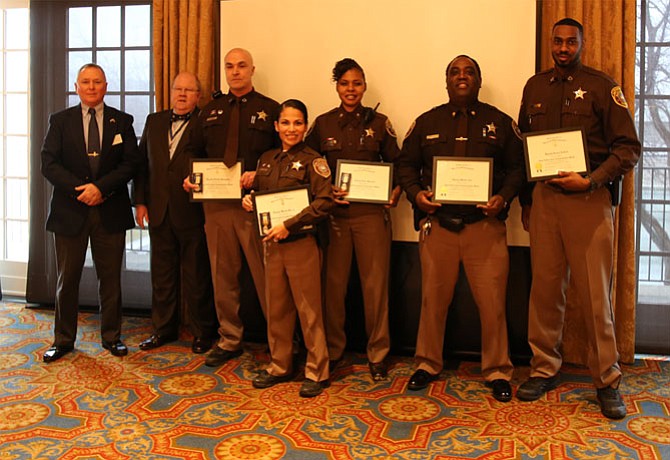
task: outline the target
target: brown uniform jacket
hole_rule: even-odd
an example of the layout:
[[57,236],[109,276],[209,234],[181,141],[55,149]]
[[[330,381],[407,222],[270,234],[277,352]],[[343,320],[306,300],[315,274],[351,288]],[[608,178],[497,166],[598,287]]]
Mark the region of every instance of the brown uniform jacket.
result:
[[285,152],[280,149],[273,149],[263,154],[259,160],[253,188],[259,192],[268,191],[304,185],[309,185],[311,204],[296,215],[290,218],[283,223],[291,235],[307,226],[314,225],[325,218],[334,204],[330,179],[330,171],[326,162],[319,154],[301,142]]
[[[277,118],[279,103],[253,90],[241,97],[238,156],[238,160],[243,160],[244,171],[253,171],[256,167],[258,159],[262,153],[279,145],[279,141],[274,126],[274,122]],[[202,109],[195,125],[190,146],[194,151],[194,157],[222,158],[224,155],[229,125],[231,109],[235,96],[229,92],[213,100]]]
[[[360,106],[353,112],[348,112],[340,106],[329,111],[317,117],[306,137],[305,141],[308,146],[320,153],[327,159],[331,171],[337,171],[337,160],[341,159],[374,162],[384,161],[389,163],[394,161],[399,152],[396,136],[389,119],[384,115],[366,107]],[[369,121],[365,120],[369,113],[373,115]]]
[[[410,201],[414,204],[417,193],[432,187],[433,165],[433,156],[456,156],[455,152],[463,148],[463,144],[457,147],[457,143],[464,142],[464,152],[459,156],[474,157],[489,157],[494,159],[492,194],[500,194],[508,204],[515,197],[524,181],[523,147],[520,139],[515,132],[514,122],[508,115],[488,104],[477,101],[463,113],[455,105],[448,103],[434,108],[418,117],[405,137],[400,155],[396,162],[398,182],[405,190]],[[472,222],[485,217],[475,205],[443,205],[438,211],[438,215],[472,218]],[[466,136],[457,135],[458,118],[468,116]],[[508,215],[504,209],[497,217],[503,219]],[[455,140],[467,136],[467,141]]]
[[[543,71],[530,78],[525,86],[519,116],[519,126],[522,132],[542,131],[562,128],[583,127],[586,133],[586,140],[592,180],[598,185],[602,186],[614,180],[634,167],[640,156],[641,148],[632,118],[620,87],[617,83],[604,73],[586,66],[578,65],[570,76],[561,77],[555,69]],[[532,186],[525,187],[520,197],[522,204],[529,204]]]

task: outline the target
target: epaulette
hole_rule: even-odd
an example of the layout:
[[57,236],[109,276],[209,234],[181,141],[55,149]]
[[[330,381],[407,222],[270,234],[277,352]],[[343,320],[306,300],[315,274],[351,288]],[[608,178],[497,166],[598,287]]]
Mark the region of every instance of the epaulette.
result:
[[498,108],[490,104],[483,102],[479,102],[488,109],[506,118],[511,118],[510,116]]
[[216,99],[221,97],[223,94],[221,90],[217,90],[212,93],[212,99]]
[[613,85],[611,86],[617,86],[618,84],[617,83],[612,77],[601,71],[588,66],[582,65],[581,70],[585,73],[587,73],[593,76],[601,78],[607,81]]
[[255,92],[255,95],[260,98],[266,101],[268,101],[278,106],[279,104],[278,102],[271,98],[261,93],[257,92]]

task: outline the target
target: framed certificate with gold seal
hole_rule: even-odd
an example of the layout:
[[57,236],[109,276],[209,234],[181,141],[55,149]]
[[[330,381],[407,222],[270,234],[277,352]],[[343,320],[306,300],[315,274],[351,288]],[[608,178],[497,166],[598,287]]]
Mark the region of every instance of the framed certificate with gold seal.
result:
[[559,177],[559,172],[574,172],[580,174],[589,174],[590,170],[586,145],[584,128],[570,128],[563,129],[525,133],[523,139],[527,178],[528,181],[539,181]]

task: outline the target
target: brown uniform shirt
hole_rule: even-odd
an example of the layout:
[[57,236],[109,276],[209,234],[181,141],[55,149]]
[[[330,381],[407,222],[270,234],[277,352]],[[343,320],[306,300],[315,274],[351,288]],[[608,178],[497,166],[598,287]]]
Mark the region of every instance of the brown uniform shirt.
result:
[[314,225],[326,217],[334,204],[330,179],[330,171],[326,162],[320,155],[301,142],[285,152],[280,149],[273,149],[263,154],[259,160],[253,188],[258,191],[267,191],[304,185],[309,185],[311,200],[310,205],[294,216],[285,221],[284,224],[289,233],[293,234],[306,226]]
[[[274,128],[274,122],[277,118],[279,103],[253,90],[240,98],[240,114],[238,159],[243,161],[244,171],[253,171],[256,167],[258,159],[262,153],[279,145],[278,137]],[[200,112],[194,131],[192,146],[195,150],[195,156],[214,158],[222,158],[224,154],[228,132],[231,109],[236,97],[231,93],[227,93],[213,100]]]
[[[519,126],[522,132],[542,131],[562,128],[583,127],[586,133],[586,140],[592,180],[598,185],[604,185],[632,169],[639,159],[641,148],[632,118],[620,87],[617,83],[604,73],[586,66],[581,65],[576,67],[571,75],[563,77],[554,69],[543,71],[530,78],[525,86],[519,116]],[[531,188],[526,187],[520,198],[523,204],[529,204]]]
[[341,159],[374,162],[384,161],[393,162],[399,153],[396,136],[389,119],[383,114],[375,112],[371,120],[367,122],[364,119],[371,109],[360,106],[354,112],[348,112],[341,106],[317,117],[308,134],[305,141],[309,147],[322,154],[327,160],[332,171],[337,171],[337,160]]
[[[433,156],[489,157],[494,159],[492,193],[501,195],[508,204],[518,193],[524,179],[523,147],[520,139],[515,132],[514,122],[508,115],[488,104],[477,101],[464,112],[460,111],[455,105],[448,103],[434,108],[418,117],[410,129],[404,140],[401,153],[396,162],[398,181],[405,190],[409,199],[413,204],[418,191],[429,189],[432,185],[433,167]],[[475,205],[444,205],[438,211],[439,215],[485,217]],[[502,219],[506,217],[506,211],[502,211],[498,217]]]

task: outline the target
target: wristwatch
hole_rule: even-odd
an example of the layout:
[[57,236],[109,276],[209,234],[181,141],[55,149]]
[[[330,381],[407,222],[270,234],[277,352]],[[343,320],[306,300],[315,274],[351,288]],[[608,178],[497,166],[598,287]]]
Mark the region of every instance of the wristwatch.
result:
[[589,189],[589,191],[593,191],[598,188],[598,184],[594,181],[590,175],[587,176],[590,184]]

